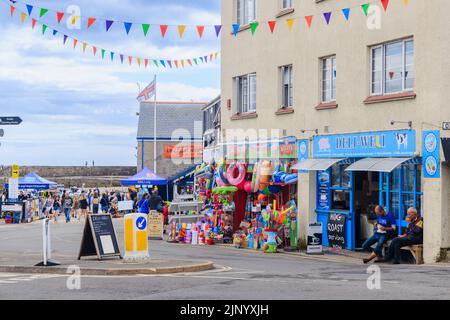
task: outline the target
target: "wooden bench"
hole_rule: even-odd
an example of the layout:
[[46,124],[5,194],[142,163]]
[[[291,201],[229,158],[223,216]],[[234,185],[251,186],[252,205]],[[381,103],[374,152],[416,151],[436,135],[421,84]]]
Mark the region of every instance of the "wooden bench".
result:
[[[405,250],[410,252],[412,255],[414,259],[416,264],[419,265],[424,263],[423,258],[423,245],[421,244],[417,245],[406,246],[402,247],[401,250]],[[383,246],[384,250],[388,249],[392,241],[393,240],[388,240]]]

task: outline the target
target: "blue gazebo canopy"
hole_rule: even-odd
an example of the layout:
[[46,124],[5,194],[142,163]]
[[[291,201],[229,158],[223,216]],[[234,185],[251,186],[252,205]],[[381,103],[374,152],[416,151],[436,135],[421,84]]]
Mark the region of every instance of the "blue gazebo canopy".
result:
[[19,189],[26,190],[41,190],[56,189],[58,185],[56,184],[58,183],[53,182],[41,177],[36,173],[32,172],[23,177],[19,178]]
[[160,177],[153,172],[147,168],[144,168],[144,169],[133,176],[123,180],[121,180],[121,184],[125,186],[133,186],[138,185],[142,186],[149,185],[155,185],[159,186],[168,184],[168,180],[161,177]]

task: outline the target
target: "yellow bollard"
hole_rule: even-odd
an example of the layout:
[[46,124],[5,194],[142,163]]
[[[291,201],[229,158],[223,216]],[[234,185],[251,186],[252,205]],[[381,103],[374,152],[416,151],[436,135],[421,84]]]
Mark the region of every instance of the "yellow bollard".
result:
[[133,263],[140,262],[144,262],[149,259],[148,245],[147,214],[135,213],[124,215],[124,245],[125,249],[124,262]]

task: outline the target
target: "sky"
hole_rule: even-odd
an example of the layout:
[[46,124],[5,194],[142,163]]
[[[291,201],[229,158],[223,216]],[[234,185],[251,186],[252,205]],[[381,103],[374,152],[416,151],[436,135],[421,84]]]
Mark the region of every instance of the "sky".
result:
[[[220,40],[216,36],[213,28],[205,28],[203,39],[199,39],[195,27],[187,27],[183,40],[179,38],[177,28],[169,27],[166,37],[162,38],[159,28],[151,25],[149,33],[145,38],[140,25],[133,25],[128,37],[122,23],[114,23],[109,31],[105,31],[105,21],[97,20],[88,30],[86,26],[88,17],[153,24],[215,25],[220,23],[220,0],[65,0],[55,1],[17,0],[14,16],[10,16],[9,0],[0,0],[0,116],[20,116],[24,122],[19,126],[4,126],[4,137],[0,137],[0,164],[69,166],[95,162],[95,165],[136,165],[136,138],[139,106],[137,101],[138,85],[145,86],[157,75],[157,98],[161,101],[208,101],[220,94],[220,61],[182,70],[137,67],[137,63],[121,65],[117,54],[166,59],[183,59],[207,55],[220,50]],[[81,10],[81,29],[67,28],[65,16],[59,25],[56,16],[57,11],[67,12],[73,4]],[[83,54],[81,42],[86,42],[116,53],[115,62],[111,63],[108,51],[103,61],[99,52],[94,58],[89,48]],[[36,27],[32,30],[30,17],[21,24],[21,12],[27,12],[26,4],[34,5],[32,16],[38,20]],[[70,39],[63,45],[62,32],[80,41],[75,50]],[[39,18],[39,8],[50,9],[43,18]],[[48,30],[43,36],[40,22],[48,25]],[[51,35],[53,29],[60,31],[56,36]]]

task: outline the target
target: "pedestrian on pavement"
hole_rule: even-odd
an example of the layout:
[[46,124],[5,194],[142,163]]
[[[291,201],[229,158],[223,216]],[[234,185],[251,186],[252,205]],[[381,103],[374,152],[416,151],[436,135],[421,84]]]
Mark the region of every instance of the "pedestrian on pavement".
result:
[[150,211],[155,210],[159,212],[163,212],[162,198],[159,196],[158,191],[156,188],[154,191],[153,189],[152,195],[149,200],[149,203]]
[[96,192],[95,191],[92,200],[92,208],[93,214],[98,214],[99,210],[99,205],[100,203],[99,194]]
[[80,202],[81,217],[87,218],[88,210],[89,205],[86,193],[84,190],[81,195]]
[[[391,238],[393,234],[396,229],[396,220],[393,214],[386,212],[382,206],[379,205],[375,207],[376,220],[374,222],[375,231],[372,237],[371,237],[364,242],[362,246],[364,251],[372,251],[372,252],[368,258],[363,259],[363,262],[366,264],[376,258],[376,257],[381,258],[382,256],[383,245]],[[376,248],[372,250],[372,246],[376,243]]]
[[56,223],[59,215],[61,207],[61,202],[59,196],[56,196],[54,200],[53,205],[52,218],[53,218]]
[[44,205],[44,210],[45,218],[49,218],[52,213],[53,207],[53,203],[54,201],[51,195],[52,194],[48,194],[47,198]]
[[103,193],[100,201],[101,209],[103,213],[107,213],[109,209],[109,202],[108,197],[106,193]]
[[72,210],[72,216],[74,219],[78,219],[79,207],[80,203],[79,202],[79,197],[77,193],[74,193],[73,199]]
[[149,214],[149,197],[148,193],[144,193],[141,200],[139,201],[138,205],[139,209],[139,213],[142,213]]
[[407,228],[405,234],[393,239],[389,247],[388,252],[384,259],[378,259],[374,262],[388,262],[394,259],[394,264],[400,264],[401,252],[401,248],[407,246],[414,245],[423,244],[423,219],[419,215],[417,209],[413,208],[409,208],[407,212],[407,217],[406,219],[409,223]]
[[69,192],[67,191],[66,190],[64,197],[63,203],[62,203],[65,216],[66,220],[66,224],[70,222],[72,207],[73,207],[73,200],[70,196]]

